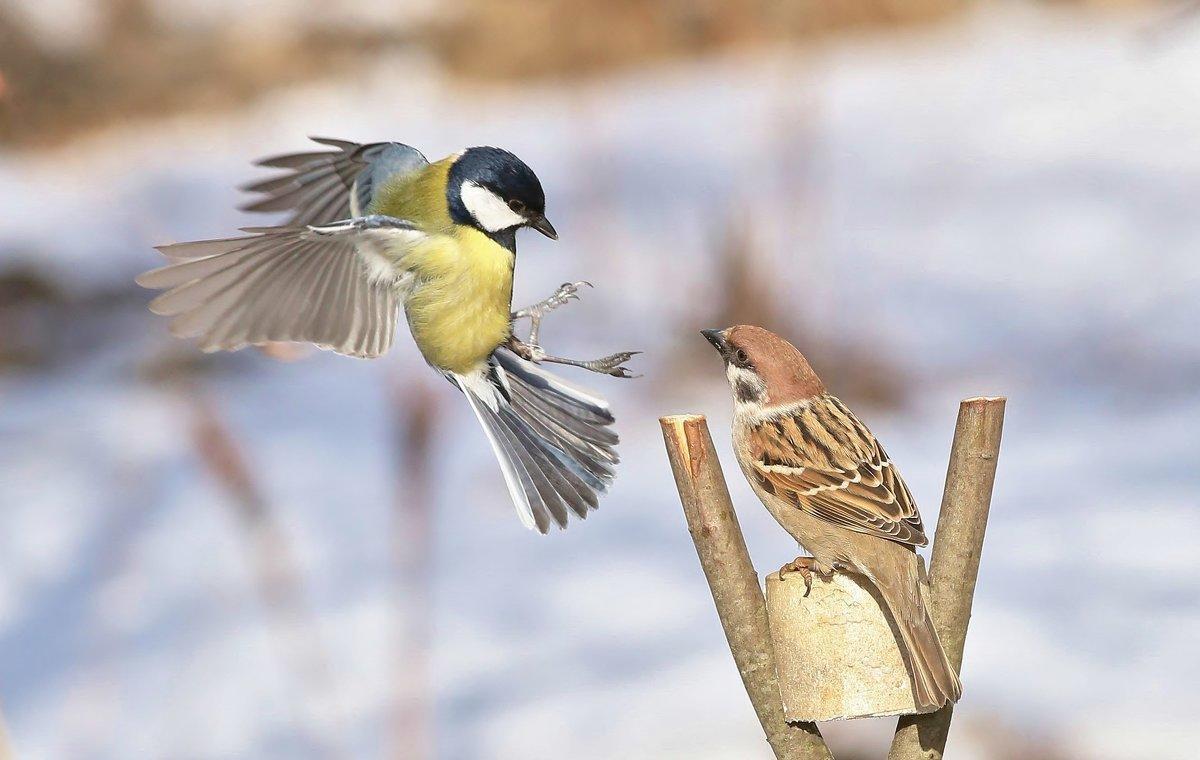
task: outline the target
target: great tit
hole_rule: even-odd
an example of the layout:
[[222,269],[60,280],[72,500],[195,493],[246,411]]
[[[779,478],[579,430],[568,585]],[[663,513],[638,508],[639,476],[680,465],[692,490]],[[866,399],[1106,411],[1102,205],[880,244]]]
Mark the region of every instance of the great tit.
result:
[[[245,236],[160,246],[170,264],[137,277],[140,286],[166,290],[149,304],[153,313],[174,317],[169,328],[178,337],[199,337],[199,347],[206,352],[283,341],[307,342],[346,355],[374,359],[392,346],[398,307],[403,307],[412,336],[425,360],[463,392],[482,425],[498,459],[507,488],[523,523],[545,534],[552,522],[566,528],[570,512],[584,519],[610,485],[618,459],[612,415],[604,399],[569,384],[534,364],[535,360],[560,362],[626,378],[630,351],[587,362],[548,356],[537,344],[537,329],[544,314],[577,296],[577,284],[567,284],[546,301],[515,313],[511,311],[517,228],[530,227],[555,240],[557,233],[546,217],[544,189],[534,172],[512,153],[495,147],[474,147],[432,163],[413,147],[394,142],[366,144],[314,137],[331,149],[265,158],[258,165],[286,172],[243,188],[263,196],[244,208],[254,211],[292,211],[283,226],[244,228]],[[514,317],[531,318],[530,340],[520,342],[511,331]]]

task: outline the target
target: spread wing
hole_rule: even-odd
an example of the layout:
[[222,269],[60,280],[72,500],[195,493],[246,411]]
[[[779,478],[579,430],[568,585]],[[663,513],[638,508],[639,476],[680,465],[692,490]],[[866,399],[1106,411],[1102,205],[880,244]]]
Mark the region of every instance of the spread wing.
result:
[[364,214],[369,205],[376,188],[391,179],[420,169],[429,163],[417,149],[398,143],[381,143],[361,144],[335,139],[313,137],[314,142],[334,148],[330,151],[313,151],[276,156],[261,160],[256,165],[268,168],[285,169],[286,173],[247,185],[241,189],[263,196],[243,206],[243,210],[265,212],[295,210],[287,224],[291,226],[319,224]]
[[400,299],[395,275],[378,252],[385,244],[390,250],[425,239],[425,233],[409,222],[389,217],[369,216],[318,227],[290,226],[245,229],[250,235],[234,238],[181,243],[158,248],[173,263],[140,275],[136,281],[144,287],[167,290],[149,304],[152,312],[173,317],[171,332],[180,337],[199,337],[202,351],[235,350],[245,346],[284,341],[308,342],[347,355],[371,359],[385,352],[392,344]]
[[928,542],[919,513],[908,488],[873,434],[835,397],[823,394],[796,412],[754,427],[748,437],[752,460],[752,474],[760,487],[812,515],[840,527],[914,546],[924,546]]

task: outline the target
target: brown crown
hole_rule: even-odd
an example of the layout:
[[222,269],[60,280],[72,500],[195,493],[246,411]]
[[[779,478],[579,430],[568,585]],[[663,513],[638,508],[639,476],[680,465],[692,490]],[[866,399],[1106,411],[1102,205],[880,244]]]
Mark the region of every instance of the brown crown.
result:
[[725,330],[726,339],[732,348],[744,351],[756,372],[766,385],[768,401],[772,404],[784,404],[819,396],[825,392],[824,385],[802,353],[786,340],[763,328],[751,325],[736,325]]

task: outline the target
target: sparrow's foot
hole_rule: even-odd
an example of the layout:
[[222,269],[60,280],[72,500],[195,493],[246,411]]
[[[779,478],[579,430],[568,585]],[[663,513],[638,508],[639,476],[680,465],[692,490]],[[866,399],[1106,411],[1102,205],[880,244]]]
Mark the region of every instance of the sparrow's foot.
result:
[[542,319],[550,312],[564,305],[570,301],[579,299],[578,293],[581,286],[592,287],[591,283],[586,281],[563,283],[549,298],[525,308],[517,310],[511,313],[511,320],[526,318],[530,320],[530,332],[526,341],[527,345],[536,346],[539,341],[539,332]]
[[799,557],[781,567],[779,572],[781,581],[788,575],[794,573],[798,573],[802,576],[806,588],[804,596],[808,597],[811,591],[813,573],[812,564],[813,557]]
[[813,574],[825,577],[832,574],[833,569],[820,564],[814,557],[797,557],[797,558],[781,567],[779,573],[781,581],[787,575],[793,573],[799,573],[803,578],[806,586],[805,597],[809,596],[811,591]]

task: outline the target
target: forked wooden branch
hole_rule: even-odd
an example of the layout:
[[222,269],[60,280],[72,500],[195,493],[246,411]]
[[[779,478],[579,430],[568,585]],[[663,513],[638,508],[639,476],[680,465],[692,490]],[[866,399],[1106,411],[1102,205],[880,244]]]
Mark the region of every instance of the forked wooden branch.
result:
[[[704,416],[660,417],[664,439],[690,531],[739,672],[776,757],[801,760],[833,759],[815,724],[786,724],[779,693],[774,646],[769,632],[764,597],[748,554]],[[960,405],[929,572],[931,612],[942,643],[953,665],[960,670],[996,471],[1005,407],[1005,398],[971,398]],[[900,718],[888,760],[942,760],[954,708],[949,706],[937,712]]]
[[774,649],[769,631],[763,592],[749,556],[704,416],[693,415],[660,417],[665,443],[690,532],[739,673],[771,747],[779,760],[833,760],[815,724],[788,724],[784,718],[777,681]]
[[[939,637],[952,664],[960,671],[993,487],[1002,432],[1005,398],[969,398],[961,402],[932,553],[929,573],[931,612]],[[901,717],[889,754],[889,760],[942,760],[953,712],[953,704],[932,713]]]

